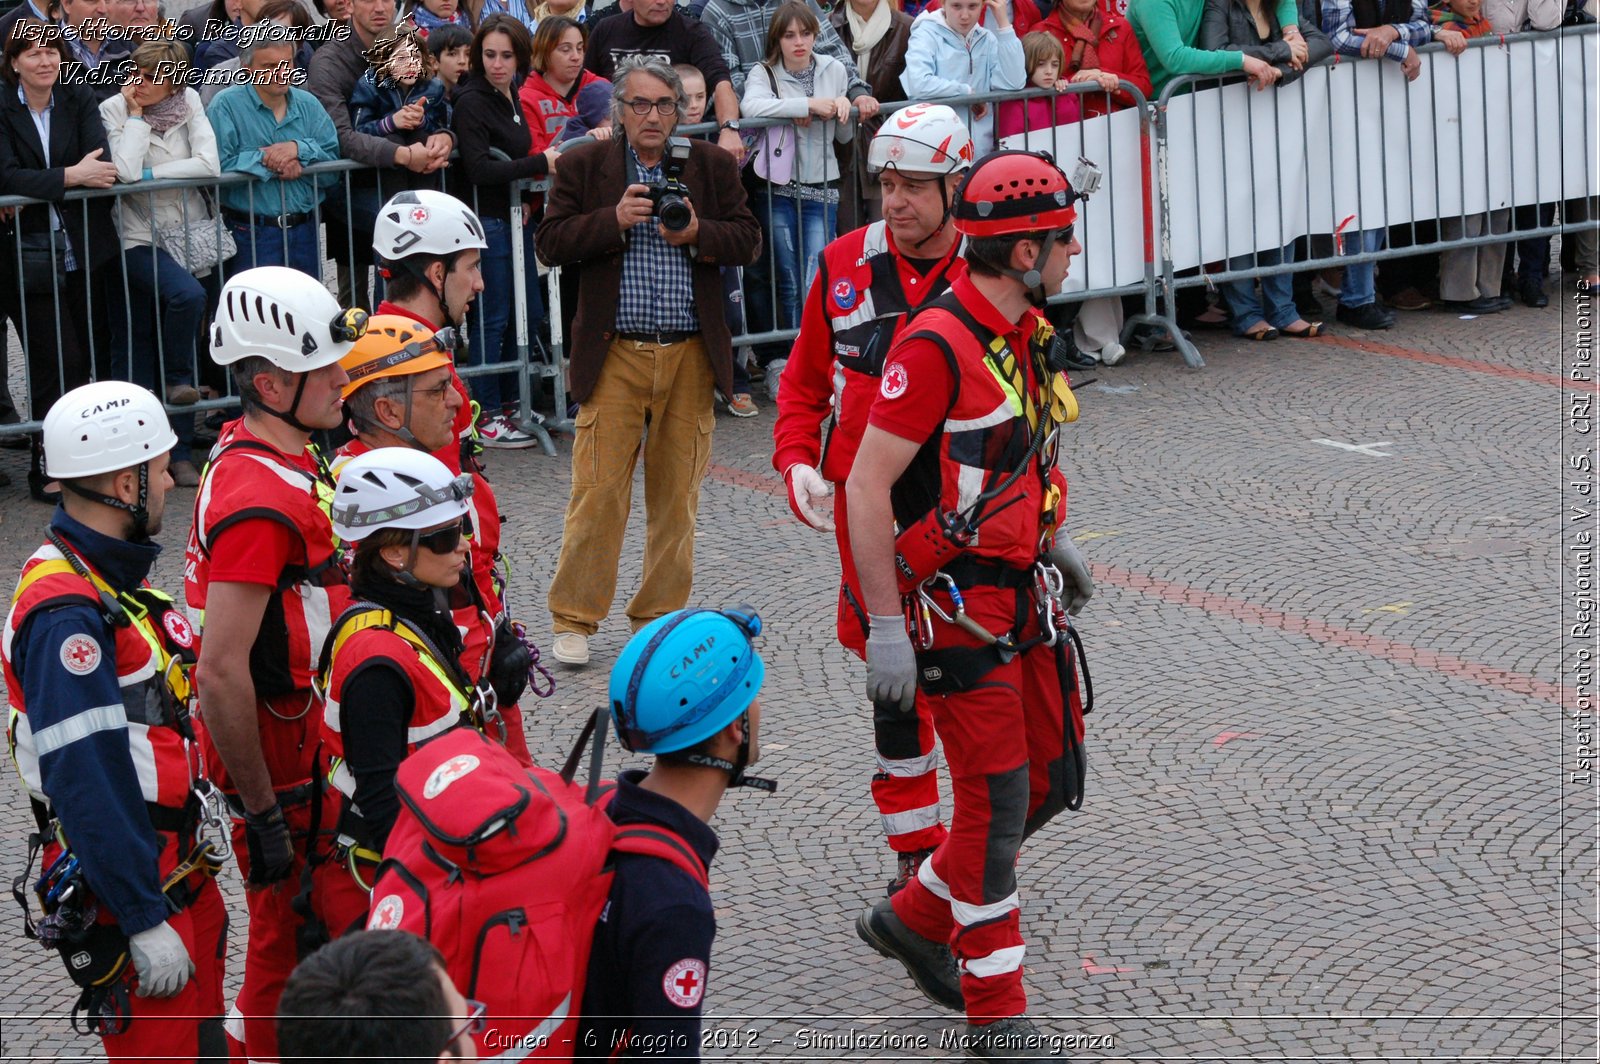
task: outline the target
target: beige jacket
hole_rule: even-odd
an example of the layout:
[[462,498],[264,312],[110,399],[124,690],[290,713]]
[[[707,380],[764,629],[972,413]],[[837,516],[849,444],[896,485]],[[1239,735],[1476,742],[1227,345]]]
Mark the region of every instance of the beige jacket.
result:
[[[154,179],[220,177],[221,170],[216,138],[203,108],[200,96],[192,89],[183,89],[189,105],[189,118],[159,136],[142,120],[129,120],[125,98],[119,93],[100,103],[100,111],[120,183],[140,182],[147,167]],[[147,194],[132,192],[118,197],[115,215],[124,247],[151,245],[151,217],[160,228],[200,222],[213,216],[204,197],[195,189],[171,189]]]

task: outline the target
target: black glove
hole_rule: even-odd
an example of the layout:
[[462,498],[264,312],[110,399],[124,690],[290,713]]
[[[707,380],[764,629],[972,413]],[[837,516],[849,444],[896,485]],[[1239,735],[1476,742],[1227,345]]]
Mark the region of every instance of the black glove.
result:
[[292,837],[281,806],[275,803],[269,810],[258,814],[245,813],[244,820],[250,870],[247,882],[252,885],[267,885],[286,879],[292,872],[295,859]]
[[495,629],[494,646],[488,671],[488,679],[496,695],[498,706],[514,706],[527,689],[532,658],[528,647],[516,635],[507,621],[503,617]]

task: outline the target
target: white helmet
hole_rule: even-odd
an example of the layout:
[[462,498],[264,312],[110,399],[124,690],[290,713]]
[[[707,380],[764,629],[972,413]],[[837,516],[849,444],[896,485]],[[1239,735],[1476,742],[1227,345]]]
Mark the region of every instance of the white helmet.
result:
[[486,249],[487,245],[483,226],[478,217],[464,202],[443,192],[422,189],[398,193],[380,208],[374,229],[373,250],[380,259],[392,262],[419,255],[444,257],[471,248]]
[[148,389],[123,381],[101,381],[77,387],[56,400],[43,420],[42,435],[46,475],[53,479],[74,479],[132,468],[171,450],[178,441],[160,401]]
[[452,475],[448,468],[431,454],[409,447],[385,447],[366,452],[347,462],[339,472],[330,514],[334,533],[347,542],[357,542],[380,529],[422,530],[467,514],[474,485],[470,474]]
[[263,357],[282,370],[295,373],[309,372],[340,361],[365,331],[365,311],[342,308],[320,280],[298,270],[277,265],[249,269],[236,274],[224,284],[212,328],[211,357],[218,366],[226,366],[248,357]]
[[966,125],[951,107],[940,104],[913,104],[888,116],[870,143],[867,165],[869,173],[878,173],[889,168],[913,174],[942,175],[966,170],[973,162],[974,148]]

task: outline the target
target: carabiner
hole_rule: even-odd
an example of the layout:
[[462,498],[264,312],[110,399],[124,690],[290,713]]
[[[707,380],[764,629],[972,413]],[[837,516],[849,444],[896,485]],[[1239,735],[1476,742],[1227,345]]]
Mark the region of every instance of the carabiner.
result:
[[507,724],[498,709],[497,697],[492,688],[481,681],[474,689],[473,714],[481,730],[488,734],[490,727],[494,728],[497,740],[503,746],[508,738]]
[[201,777],[192,785],[192,792],[200,807],[200,818],[196,830],[197,841],[200,847],[208,847],[214,855],[218,868],[233,853],[231,819],[228,809],[220,792],[209,779]]
[[[964,606],[964,599],[954,579],[942,571],[938,571],[918,588],[919,598],[945,623],[956,625],[977,638],[986,645],[1004,644],[1002,639],[989,632],[967,615]],[[953,613],[946,613],[926,590],[938,580],[943,580],[945,590],[952,602]]]

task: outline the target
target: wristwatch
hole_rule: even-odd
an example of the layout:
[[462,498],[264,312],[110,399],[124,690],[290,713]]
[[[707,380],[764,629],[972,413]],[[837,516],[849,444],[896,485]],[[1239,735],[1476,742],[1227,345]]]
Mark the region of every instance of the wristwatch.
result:
[[740,120],[736,118],[719,124],[718,131],[726,130],[730,129],[737,132],[741,129],[741,125]]

